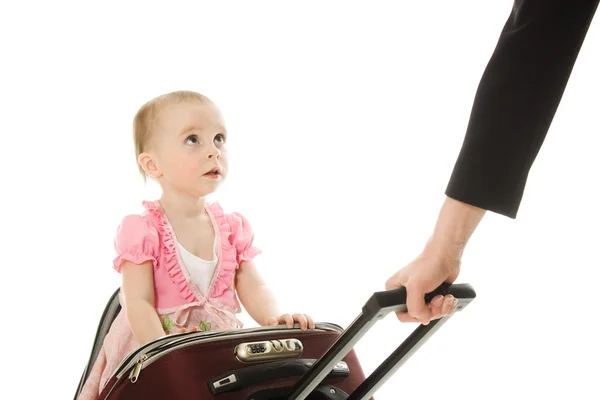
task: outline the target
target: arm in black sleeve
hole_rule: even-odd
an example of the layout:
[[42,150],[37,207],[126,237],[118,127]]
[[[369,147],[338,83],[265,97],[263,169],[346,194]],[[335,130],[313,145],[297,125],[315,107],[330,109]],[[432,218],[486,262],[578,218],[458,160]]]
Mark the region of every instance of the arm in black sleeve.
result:
[[516,219],[529,171],[538,153],[550,126],[598,4],[599,0],[515,0],[512,11],[503,29],[496,47],[482,77],[475,97],[465,138],[446,190],[447,197]]

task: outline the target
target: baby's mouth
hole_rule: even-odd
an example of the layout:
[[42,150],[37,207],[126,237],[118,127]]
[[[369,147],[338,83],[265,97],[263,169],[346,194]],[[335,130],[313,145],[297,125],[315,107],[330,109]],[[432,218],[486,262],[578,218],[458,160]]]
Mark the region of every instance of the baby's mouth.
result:
[[215,167],[216,168],[211,169],[211,170],[204,174],[204,176],[212,176],[212,177],[220,175],[220,173],[219,169]]

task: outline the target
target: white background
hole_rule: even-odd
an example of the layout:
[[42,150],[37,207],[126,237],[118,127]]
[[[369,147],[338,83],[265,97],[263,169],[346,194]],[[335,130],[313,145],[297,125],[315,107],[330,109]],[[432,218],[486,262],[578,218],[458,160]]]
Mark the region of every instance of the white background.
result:
[[[0,9],[1,62],[0,66],[2,206],[2,334],[3,394],[11,398],[72,398],[89,353],[98,322],[108,297],[120,284],[120,276],[111,269],[113,234],[123,215],[141,210],[140,201],[158,197],[156,186],[144,186],[136,170],[131,139],[131,120],[138,107],[152,97],[171,90],[190,89],[205,93],[221,107],[228,122],[231,171],[228,182],[215,197],[229,211],[239,211],[250,219],[264,254],[256,260],[285,310],[310,313],[317,320],[348,326],[373,291],[383,290],[385,279],[416,256],[430,234],[464,135],[475,90],[511,8],[511,0],[419,2],[250,2],[138,3],[72,2],[3,3]],[[598,398],[598,337],[599,237],[600,24],[593,22],[549,134],[531,173],[517,221],[488,213],[468,247],[459,281],[473,284],[479,296],[465,311],[454,316],[378,393],[377,399],[455,399]],[[364,369],[370,373],[416,326],[400,324],[391,314],[368,334],[356,349]],[[243,314],[248,327],[256,324]]]

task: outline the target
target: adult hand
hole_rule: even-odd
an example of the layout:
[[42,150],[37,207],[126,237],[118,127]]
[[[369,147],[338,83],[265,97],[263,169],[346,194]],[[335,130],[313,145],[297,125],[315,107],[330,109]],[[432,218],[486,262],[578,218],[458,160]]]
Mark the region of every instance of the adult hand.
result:
[[407,312],[397,314],[399,320],[403,322],[419,322],[426,325],[432,320],[447,316],[454,312],[457,302],[450,296],[434,298],[429,305],[425,305],[424,296],[437,288],[444,282],[453,283],[458,277],[463,252],[471,236],[485,214],[486,210],[446,197],[439,214],[434,231],[421,254],[414,260],[388,279],[386,283],[386,290],[394,289],[400,287],[406,287],[407,293]]
[[398,319],[403,322],[419,322],[426,326],[432,320],[437,319],[451,315],[455,311],[457,300],[451,295],[437,296],[427,305],[424,300],[425,294],[433,291],[444,282],[453,283],[457,278],[460,271],[460,259],[446,259],[430,254],[423,253],[414,260],[389,278],[386,283],[386,291],[404,286],[407,291],[407,312],[396,312]]

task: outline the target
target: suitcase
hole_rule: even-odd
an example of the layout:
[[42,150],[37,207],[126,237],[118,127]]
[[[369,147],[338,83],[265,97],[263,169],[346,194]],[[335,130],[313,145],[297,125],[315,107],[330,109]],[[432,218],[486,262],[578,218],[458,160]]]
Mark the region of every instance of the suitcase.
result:
[[[292,330],[284,326],[251,328],[228,331],[191,332],[171,335],[155,340],[137,348],[124,359],[103,388],[99,400],[211,399],[220,400],[368,400],[420,346],[451,317],[434,320],[428,326],[420,325],[367,379],[352,348],[376,322],[392,312],[406,310],[406,289],[377,292],[366,302],[360,315],[345,330],[332,323],[318,323],[314,330],[302,331],[297,324]],[[100,322],[88,364],[83,373],[75,397],[77,399],[110,326],[120,309],[117,290],[110,299]],[[424,297],[427,302],[439,294],[451,294],[458,299],[457,311],[463,310],[475,297],[475,292],[469,284],[444,284]]]

